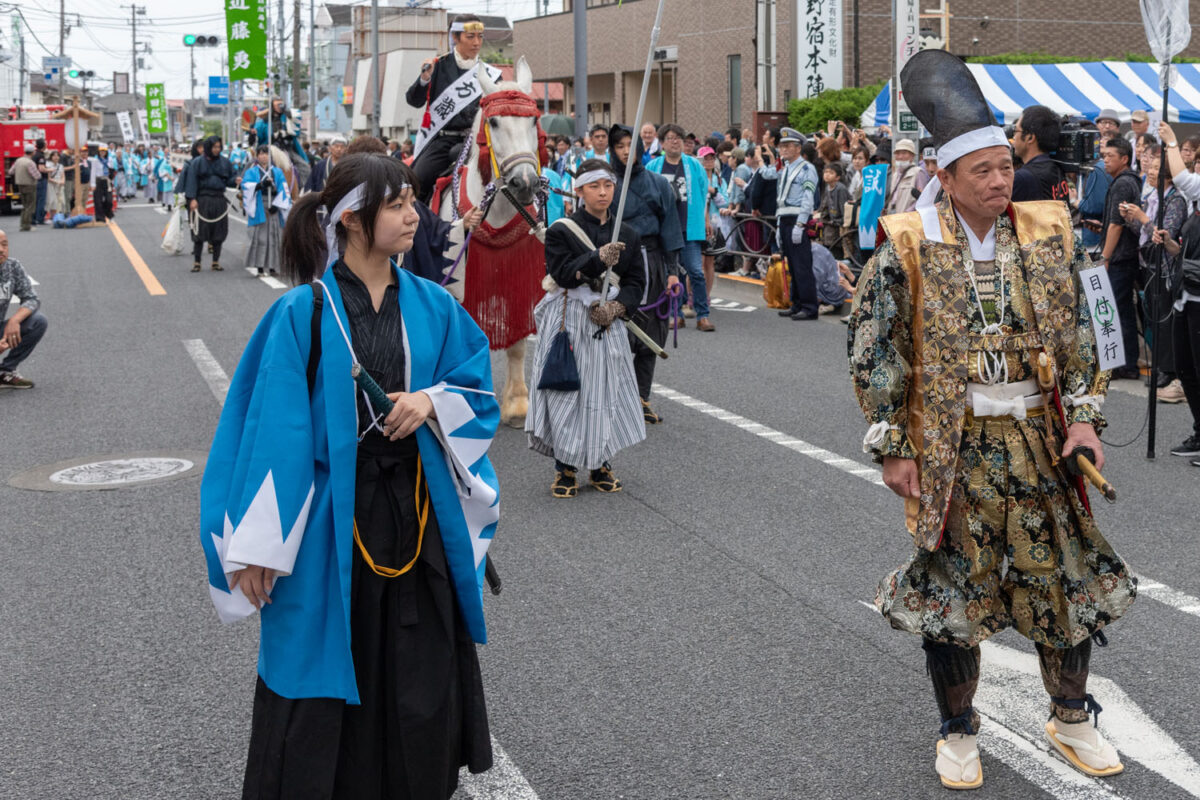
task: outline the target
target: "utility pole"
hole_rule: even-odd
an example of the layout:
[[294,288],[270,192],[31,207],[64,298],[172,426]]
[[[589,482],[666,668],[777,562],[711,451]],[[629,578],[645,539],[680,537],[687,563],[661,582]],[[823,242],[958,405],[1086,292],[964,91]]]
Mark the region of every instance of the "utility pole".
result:
[[129,8],[131,13],[132,49],[133,60],[132,67],[132,78],[131,93],[136,102],[137,94],[138,46],[136,21],[138,15],[145,15],[146,11],[145,7],[135,5],[121,5],[120,8]]
[[286,100],[287,96],[286,86],[290,78],[285,59],[285,9],[284,0],[279,0],[278,5],[279,10],[278,31],[278,52],[279,74],[279,85],[276,92],[280,98]]
[[17,13],[12,16],[14,32],[19,44],[19,57],[18,68],[19,90],[19,106],[24,106],[25,96],[26,73],[25,64],[25,38],[21,29],[21,18]]
[[299,107],[299,70],[301,27],[301,20],[300,13],[301,7],[300,0],[294,0],[293,7],[293,43],[291,98],[291,105],[294,110]]
[[[65,0],[60,0],[60,29],[59,56],[61,60],[65,55]],[[65,98],[65,86],[64,69],[60,61],[59,76],[59,103],[63,105]]]
[[574,85],[575,107],[575,136],[581,138],[586,134],[588,123],[588,86],[586,5],[585,0],[572,0],[574,28]]
[[190,97],[194,105],[196,91],[195,66],[195,58],[194,54],[195,50],[194,46],[187,48],[189,49],[190,63]]
[[380,89],[379,32],[379,19],[378,0],[372,0],[371,11],[372,44],[373,60],[372,70],[373,78],[373,118],[372,127],[374,137],[379,138],[381,134],[381,123],[380,118],[381,112]]
[[309,111],[308,120],[308,134],[311,140],[315,139],[316,133],[316,124],[315,119],[316,101],[315,48],[314,40],[315,36],[315,0],[309,0],[309,60],[308,107]]

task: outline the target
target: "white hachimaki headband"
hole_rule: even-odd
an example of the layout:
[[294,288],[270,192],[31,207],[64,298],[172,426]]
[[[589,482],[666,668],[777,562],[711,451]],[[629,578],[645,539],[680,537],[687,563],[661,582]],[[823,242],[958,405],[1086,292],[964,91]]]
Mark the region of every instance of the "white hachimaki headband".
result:
[[607,180],[616,183],[617,179],[615,173],[606,169],[596,169],[582,173],[575,178],[573,186],[577,192],[582,186],[602,180]]
[[467,21],[463,22],[455,21],[450,28],[450,33],[459,33],[468,31],[475,32],[482,32],[486,29],[484,23],[480,21]]
[[[937,149],[936,156],[938,167],[944,169],[960,158],[972,152],[994,146],[1011,146],[1003,129],[997,126],[987,126],[960,135],[952,139]],[[922,191],[916,202],[914,207],[918,209],[934,206],[937,195],[943,186],[935,175]]]
[[[359,184],[342,198],[331,212],[327,214],[324,223],[324,227],[327,249],[327,260],[331,263],[340,256],[337,244],[337,238],[336,227],[342,216],[347,211],[361,210],[367,187],[365,182]],[[411,188],[410,184],[402,182],[395,194]]]

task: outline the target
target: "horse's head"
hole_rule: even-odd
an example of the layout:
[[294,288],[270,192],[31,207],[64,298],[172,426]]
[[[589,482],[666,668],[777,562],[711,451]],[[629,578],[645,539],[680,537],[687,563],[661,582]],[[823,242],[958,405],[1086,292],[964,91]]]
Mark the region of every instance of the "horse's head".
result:
[[492,166],[498,184],[506,186],[520,204],[527,205],[533,202],[540,181],[539,118],[536,101],[532,97],[532,71],[522,56],[515,67],[515,81],[492,82],[482,69],[478,76],[483,95],[481,106],[482,124],[486,126],[486,132],[480,129],[480,139],[485,139],[490,147]]

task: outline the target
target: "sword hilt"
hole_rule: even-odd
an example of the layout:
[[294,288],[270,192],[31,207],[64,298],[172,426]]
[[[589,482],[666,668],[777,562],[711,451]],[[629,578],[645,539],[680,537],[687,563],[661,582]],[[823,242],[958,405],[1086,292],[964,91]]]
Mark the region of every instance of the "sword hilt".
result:
[[386,394],[360,363],[354,363],[351,368],[351,375],[360,388],[366,393],[373,406],[385,416],[391,412],[395,404]]

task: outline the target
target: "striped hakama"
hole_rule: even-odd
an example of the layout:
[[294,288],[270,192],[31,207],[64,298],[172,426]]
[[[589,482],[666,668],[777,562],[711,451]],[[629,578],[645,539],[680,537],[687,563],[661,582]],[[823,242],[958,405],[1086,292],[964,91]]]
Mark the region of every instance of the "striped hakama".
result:
[[281,242],[281,215],[277,213],[267,213],[265,221],[261,224],[249,226],[250,243],[246,258],[246,266],[250,268],[277,271],[281,262],[280,256]]
[[581,388],[574,392],[540,390],[536,388],[554,338],[563,323],[563,289],[556,289],[547,293],[534,310],[538,334],[526,427],[531,449],[579,469],[589,470],[601,468],[616,453],[645,439],[645,425],[633,365],[633,359],[624,323],[618,318],[598,340],[594,335],[599,328],[588,318],[590,301],[598,295],[584,287],[568,292],[565,322],[580,375]]

